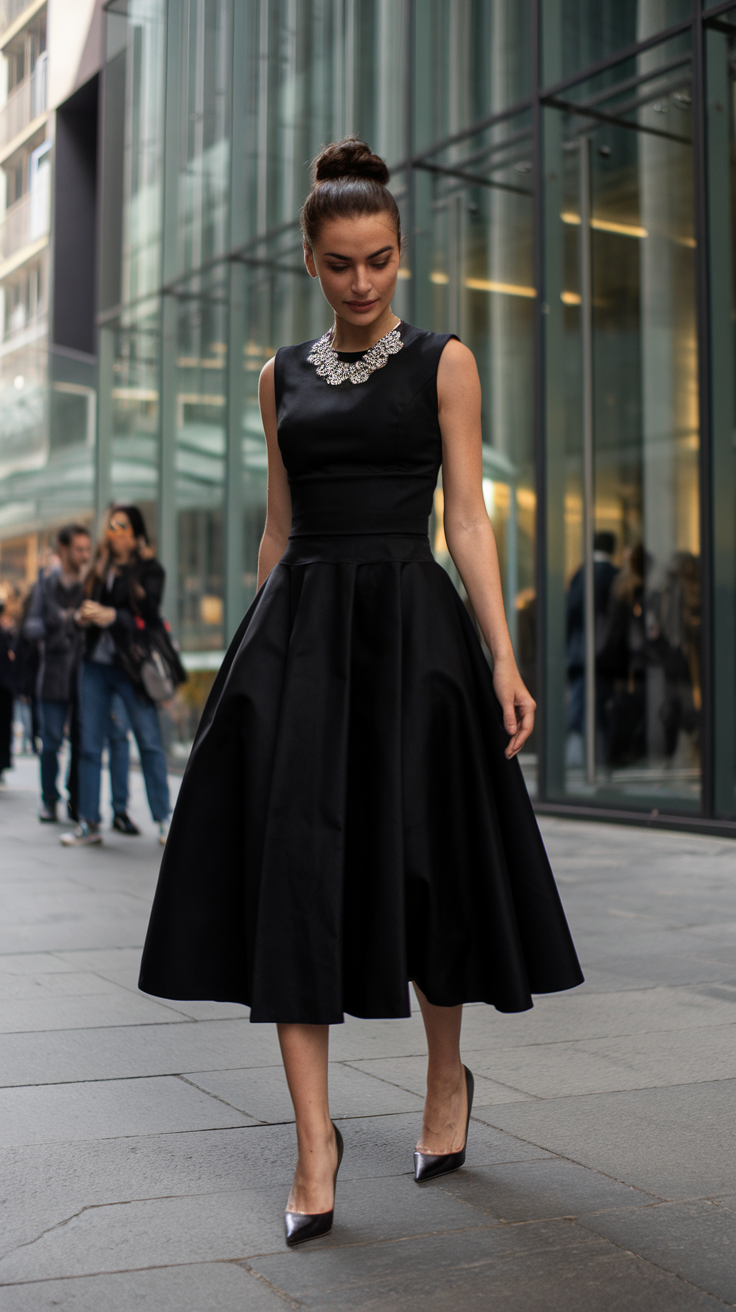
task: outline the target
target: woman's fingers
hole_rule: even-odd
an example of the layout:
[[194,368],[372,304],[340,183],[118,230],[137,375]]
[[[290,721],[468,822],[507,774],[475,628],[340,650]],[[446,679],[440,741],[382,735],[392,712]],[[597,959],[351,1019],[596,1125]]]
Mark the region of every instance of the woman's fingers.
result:
[[511,739],[505,750],[506,758],[510,759],[517,754],[530,735],[534,727],[535,703],[527,695],[515,705],[516,721]]
[[504,699],[502,705],[503,721],[506,732],[512,735],[516,734],[519,724],[517,713],[516,703],[512,694],[510,699]]

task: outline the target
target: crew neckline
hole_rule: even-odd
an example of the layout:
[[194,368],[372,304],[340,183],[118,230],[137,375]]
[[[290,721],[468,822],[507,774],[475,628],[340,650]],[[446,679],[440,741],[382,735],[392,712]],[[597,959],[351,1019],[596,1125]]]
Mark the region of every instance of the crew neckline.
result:
[[[349,361],[358,359],[366,355],[368,350],[373,348],[366,348],[365,350],[354,352],[336,351],[337,358],[341,360]],[[403,331],[406,326],[405,321],[401,320],[395,326],[403,340]],[[385,337],[389,333],[382,335]],[[373,343],[374,346],[379,343]],[[388,331],[394,331],[394,329]]]

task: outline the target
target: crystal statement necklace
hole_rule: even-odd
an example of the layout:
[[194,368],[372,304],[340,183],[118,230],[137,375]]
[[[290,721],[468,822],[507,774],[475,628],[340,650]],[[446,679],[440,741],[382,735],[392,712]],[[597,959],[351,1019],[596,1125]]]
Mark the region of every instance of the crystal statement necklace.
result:
[[308,362],[315,365],[317,375],[324,378],[328,384],[336,386],[347,380],[355,385],[365,382],[373,372],[385,366],[390,355],[396,354],[403,348],[403,342],[399,332],[400,322],[375,344],[367,350],[360,360],[352,362],[341,361],[332,345],[334,326],[316,342],[307,358]]

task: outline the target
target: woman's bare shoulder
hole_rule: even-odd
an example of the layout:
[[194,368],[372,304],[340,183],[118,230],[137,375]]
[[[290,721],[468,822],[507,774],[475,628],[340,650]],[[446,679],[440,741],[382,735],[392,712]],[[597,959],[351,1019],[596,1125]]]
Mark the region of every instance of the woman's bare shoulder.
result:
[[456,339],[450,339],[442,351],[437,374],[437,388],[440,405],[445,401],[453,399],[461,393],[466,393],[469,388],[474,390],[479,387],[479,377],[475,357],[468,347]]

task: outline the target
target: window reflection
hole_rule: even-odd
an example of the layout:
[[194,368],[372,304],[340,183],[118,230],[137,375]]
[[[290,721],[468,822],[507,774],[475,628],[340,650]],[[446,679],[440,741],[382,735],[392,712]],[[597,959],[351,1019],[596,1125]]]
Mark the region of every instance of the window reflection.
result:
[[544,82],[549,86],[638,42],[643,41],[691,17],[692,9],[691,0],[542,0]]
[[[531,92],[531,5],[528,0],[426,0],[417,15],[415,62],[416,137],[415,148],[421,150],[525,99]],[[426,69],[432,69],[432,76],[427,78]]]
[[220,268],[212,276],[193,279],[178,292],[178,319],[176,367],[176,492],[178,552],[178,602],[180,641],[185,652],[220,651],[224,644],[224,526],[223,501],[226,440],[227,314],[227,284]]
[[[159,423],[160,411],[159,388],[160,345],[159,305],[157,297],[125,314],[122,323],[104,329],[105,355],[112,354],[111,427],[112,454],[110,498],[140,506],[154,544],[159,536],[157,518],[159,487]],[[170,581],[167,603],[171,595]]]
[[[548,176],[559,170],[559,181],[550,190],[549,234],[548,345],[551,539],[551,607],[560,608],[549,629],[559,663],[553,664],[548,694],[558,708],[557,733],[550,741],[550,781],[554,791],[613,798],[635,806],[699,806],[701,709],[697,347],[696,343],[689,51],[680,40],[641,54],[634,76],[626,64],[603,88],[591,81],[570,96],[580,113],[548,110]],[[587,620],[586,561],[590,562],[593,619]],[[586,519],[586,460],[590,461],[592,502]],[[559,538],[559,508],[564,504],[564,524]]]

